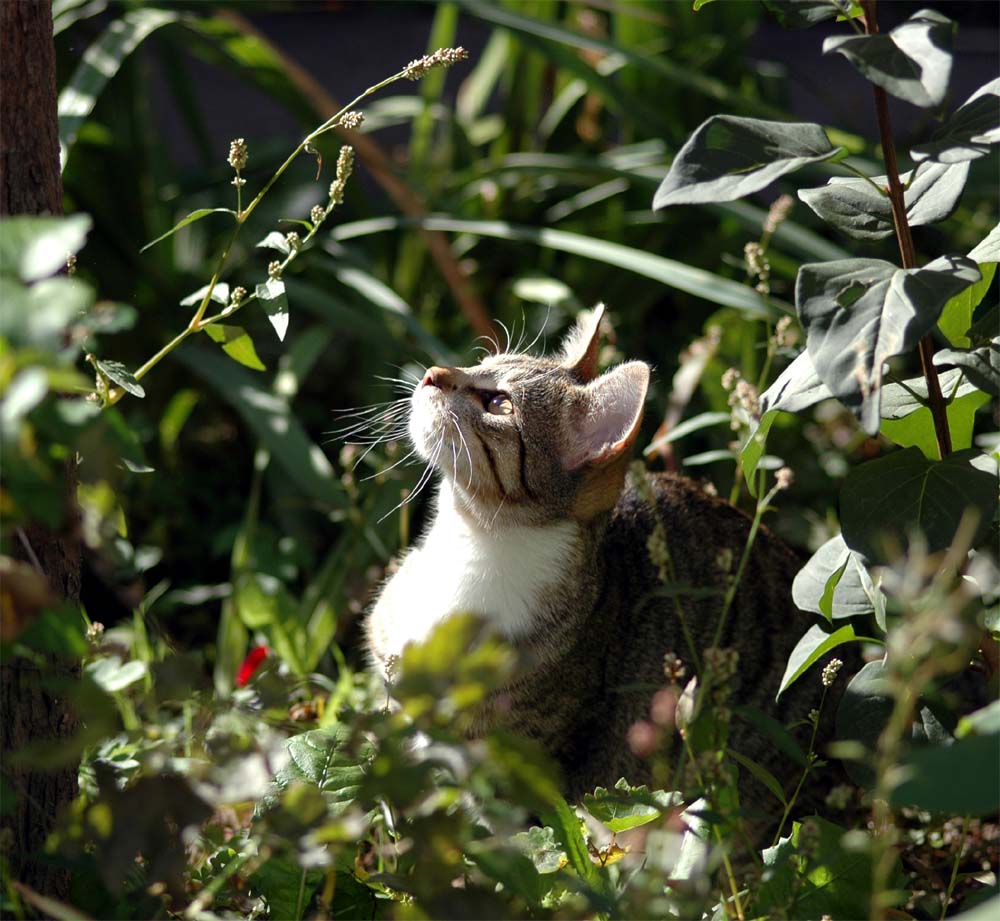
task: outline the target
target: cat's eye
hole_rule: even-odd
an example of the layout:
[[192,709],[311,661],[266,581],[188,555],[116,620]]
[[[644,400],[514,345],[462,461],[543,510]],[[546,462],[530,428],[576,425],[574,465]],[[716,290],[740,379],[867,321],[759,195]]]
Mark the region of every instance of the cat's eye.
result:
[[510,397],[504,394],[495,394],[488,400],[486,407],[488,413],[496,415],[510,415],[513,411],[513,405]]

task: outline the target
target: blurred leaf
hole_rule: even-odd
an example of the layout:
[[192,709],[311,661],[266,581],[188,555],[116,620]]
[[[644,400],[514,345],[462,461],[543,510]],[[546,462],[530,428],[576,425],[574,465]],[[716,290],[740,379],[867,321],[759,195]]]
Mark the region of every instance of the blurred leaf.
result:
[[212,323],[203,328],[210,338],[221,345],[224,352],[241,364],[253,370],[262,371],[267,370],[257,354],[253,341],[244,328],[216,323]]
[[511,845],[493,840],[471,842],[468,848],[468,855],[484,874],[502,884],[506,890],[523,899],[531,906],[540,906],[543,898],[551,888],[552,881],[542,877],[534,862],[519,849]]
[[788,729],[779,721],[756,707],[743,705],[734,707],[734,714],[747,721],[764,737],[798,766],[804,767],[808,764],[806,756],[799,743]]
[[225,213],[231,215],[234,219],[237,217],[236,212],[230,209],[222,208],[202,208],[191,212],[165,233],[144,245],[139,251],[141,253],[171,236],[181,229],[211,214],[218,213]]
[[262,897],[268,909],[268,917],[285,921],[301,921],[324,877],[323,871],[318,869],[304,870],[293,856],[282,855],[273,857],[261,865],[249,876],[248,883],[251,894]]
[[8,445],[16,441],[20,424],[24,416],[31,412],[45,397],[49,389],[48,376],[44,368],[37,367],[29,367],[18,372],[3,393],[0,403],[0,431]]
[[971,735],[980,736],[1000,736],[1000,700],[994,700],[990,704],[962,717],[959,721],[955,734],[957,738],[961,739]]
[[786,28],[797,29],[807,28],[819,22],[837,17],[842,9],[847,9],[857,5],[844,2],[834,2],[834,0],[762,0],[764,7],[775,16],[781,25]]
[[53,0],[52,8],[53,12],[53,35],[57,36],[74,23],[83,19],[98,15],[106,9],[108,0]]
[[[884,190],[888,187],[887,176],[875,176],[870,181],[858,178],[832,177],[824,187],[798,190],[798,196],[821,218],[856,239],[882,239],[893,235],[894,229],[891,203],[887,194],[881,194],[873,187],[872,182]],[[952,165],[932,164],[901,175],[907,218],[911,227],[935,223],[949,216],[955,209],[965,186],[969,169],[969,163],[958,163]]]
[[817,124],[776,122],[726,115],[716,115],[707,120],[694,132],[675,157],[668,173],[654,196],[653,209],[657,210],[673,205],[731,201],[764,189],[777,179],[806,165],[823,161],[840,154],[844,149],[832,146],[824,130]]
[[952,65],[951,45],[955,27],[952,21],[936,11],[924,9],[915,13],[907,20],[887,33],[828,37],[823,44],[824,55],[834,51],[844,55],[870,81],[892,95],[914,105],[926,108],[941,105],[947,93]]
[[851,471],[842,487],[840,501],[843,536],[847,545],[874,563],[888,562],[905,549],[915,530],[923,534],[929,552],[936,552],[950,545],[967,510],[974,511],[978,519],[972,542],[973,547],[984,539],[997,506],[996,462],[974,449],[957,452],[940,461],[927,460],[918,448],[905,448],[864,464]]
[[977,266],[969,258],[942,256],[920,269],[902,270],[883,260],[852,259],[802,265],[796,281],[796,303],[807,338],[807,348],[817,374],[838,398],[858,416],[862,429],[873,436],[878,430],[880,393],[884,361],[913,347],[930,330],[948,300],[981,277]]
[[938,327],[954,347],[967,348],[972,344],[967,335],[972,324],[973,313],[988,291],[996,272],[996,263],[979,263],[982,276],[979,281],[953,297],[947,302],[938,320]]
[[925,159],[940,163],[952,163],[977,159],[988,154],[990,146],[1000,142],[1000,77],[980,87],[957,109],[947,118],[929,142],[915,146],[910,152],[912,159],[919,162]]
[[820,625],[813,625],[801,638],[789,656],[776,699],[824,655],[842,644],[860,639],[855,633],[852,625],[846,625],[829,634]]
[[145,397],[145,390],[132,373],[120,362],[109,360],[94,359],[94,363],[96,368],[109,380],[127,392],[139,398]]
[[123,690],[146,676],[148,670],[146,664],[140,661],[132,661],[124,662],[117,656],[108,656],[97,659],[86,666],[84,671],[92,680],[106,692],[113,693]]
[[796,575],[792,588],[792,600],[800,610],[823,614],[828,620],[858,616],[874,612],[877,590],[874,586],[862,558],[845,544],[842,535],[838,535],[822,545]]
[[15,274],[24,282],[37,281],[53,274],[66,266],[68,257],[77,253],[81,249],[92,226],[92,219],[87,214],[76,214],[66,217],[28,217],[20,216],[6,217],[0,225],[0,270],[5,274]]
[[866,663],[849,681],[839,705],[836,717],[836,737],[838,741],[860,742],[867,756],[862,760],[844,760],[845,767],[853,780],[864,786],[871,787],[876,777],[870,763],[876,749],[878,740],[889,720],[894,704],[885,664],[881,660]]
[[914,748],[901,759],[900,767],[901,782],[892,790],[891,801],[894,806],[911,806],[951,815],[992,815],[1000,806],[1000,735],[993,733],[986,735],[968,736],[949,745],[934,745]]
[[552,828],[548,827],[533,826],[527,832],[520,832],[512,836],[511,843],[520,849],[524,854],[530,858],[539,874],[547,874],[556,872],[568,863],[568,859],[562,849],[556,842]]
[[[982,348],[970,350],[944,349],[936,352],[933,359],[935,366],[953,366],[961,369],[972,383],[983,392],[982,396],[1000,396],[1000,336]],[[976,408],[987,400],[984,399],[976,403]]]
[[339,481],[325,455],[310,439],[285,402],[271,393],[233,362],[203,349],[185,348],[174,353],[177,359],[211,383],[225,399],[235,407],[247,425],[285,470],[291,482],[308,495],[326,506],[341,507],[345,501]]
[[277,278],[270,278],[265,283],[256,285],[256,292],[257,298],[266,311],[270,322],[279,340],[284,340],[288,327],[289,320],[288,305],[284,282]]

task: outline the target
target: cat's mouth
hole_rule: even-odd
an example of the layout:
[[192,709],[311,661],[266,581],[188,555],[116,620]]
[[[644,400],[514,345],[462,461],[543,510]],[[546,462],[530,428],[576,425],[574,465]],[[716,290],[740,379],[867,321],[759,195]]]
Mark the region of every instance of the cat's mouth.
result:
[[411,398],[409,422],[408,429],[411,440],[419,456],[424,460],[437,466],[442,466],[439,462],[445,458],[445,448],[448,441],[449,428],[457,427],[458,421],[449,405],[450,401],[448,395],[439,388],[422,383],[417,385]]

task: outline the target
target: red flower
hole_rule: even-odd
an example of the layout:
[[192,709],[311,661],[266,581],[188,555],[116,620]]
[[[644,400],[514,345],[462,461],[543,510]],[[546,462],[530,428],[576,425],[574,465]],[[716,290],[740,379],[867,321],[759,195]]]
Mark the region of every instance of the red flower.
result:
[[241,688],[245,686],[250,680],[253,675],[270,653],[269,647],[262,645],[252,648],[246,656],[239,669],[235,681],[236,687]]

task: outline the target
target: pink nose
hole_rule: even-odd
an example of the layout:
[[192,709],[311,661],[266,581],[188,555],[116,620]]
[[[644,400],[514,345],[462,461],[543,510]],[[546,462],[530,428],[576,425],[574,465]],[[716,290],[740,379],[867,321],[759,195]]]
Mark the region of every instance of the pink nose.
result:
[[452,389],[454,385],[452,375],[448,369],[436,366],[433,366],[426,371],[421,383],[422,386],[432,386],[444,390]]

